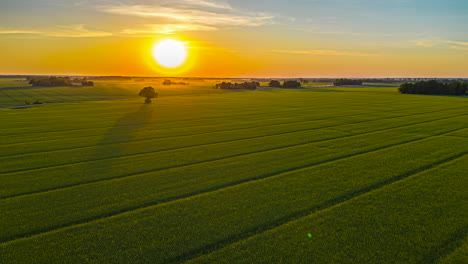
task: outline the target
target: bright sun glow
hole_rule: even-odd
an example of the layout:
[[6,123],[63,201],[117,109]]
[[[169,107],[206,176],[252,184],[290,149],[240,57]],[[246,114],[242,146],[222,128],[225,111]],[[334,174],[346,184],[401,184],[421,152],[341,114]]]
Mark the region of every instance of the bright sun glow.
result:
[[188,53],[187,48],[184,42],[173,40],[165,40],[156,43],[153,47],[152,51],[152,55],[156,62],[162,66],[168,68],[175,68],[181,66],[186,61]]

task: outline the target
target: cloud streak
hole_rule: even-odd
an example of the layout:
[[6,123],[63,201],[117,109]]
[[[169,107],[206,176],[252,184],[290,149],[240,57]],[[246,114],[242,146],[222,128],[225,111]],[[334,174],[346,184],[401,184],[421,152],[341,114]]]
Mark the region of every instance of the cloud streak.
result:
[[455,44],[464,46],[468,46],[468,42],[464,42],[454,41],[447,41],[447,43]]
[[114,35],[108,32],[90,30],[85,28],[84,24],[73,24],[75,25],[62,26],[55,28],[47,30],[0,30],[0,34],[13,34],[32,35],[54,37],[65,37],[69,38],[90,37],[105,37]]
[[153,25],[146,25],[145,27],[132,29],[124,29],[119,33],[126,35],[143,35],[164,34],[174,34],[178,32],[187,31],[214,31],[218,29],[210,26],[201,25],[185,24],[155,24]]
[[95,31],[84,28],[84,24],[74,24],[76,25],[62,26],[60,27],[56,30],[48,32],[44,32],[43,34],[48,36],[57,37],[106,37],[111,36],[114,34],[108,32],[100,31]]
[[468,51],[468,47],[458,46],[450,46],[451,49],[461,50]]
[[42,33],[40,31],[26,30],[0,30],[0,34],[38,34]]
[[231,10],[233,9],[230,4],[226,2],[216,1],[216,2],[201,0],[186,0],[182,1],[171,1],[173,5],[176,2],[178,2],[184,4],[184,3],[190,5],[203,7],[221,9],[226,9]]
[[328,50],[298,50],[300,51],[292,50],[273,50],[273,52],[282,53],[296,54],[311,55],[332,56],[356,56],[367,57],[378,56],[382,56],[382,54],[371,53],[353,52],[348,51]]
[[163,18],[184,23],[188,23],[218,26],[260,26],[269,23],[273,17],[264,15],[245,15],[224,13],[224,14],[200,10],[194,10],[157,6],[135,5],[129,6],[120,5],[116,6],[107,6],[101,7],[101,11],[114,14],[152,18]]
[[123,4],[113,5],[103,5],[96,7],[99,11],[112,14],[145,18],[151,22],[154,30],[148,30],[148,26],[144,24],[143,29],[130,28],[121,31],[125,34],[133,34],[139,32],[145,34],[153,32],[153,33],[172,34],[178,31],[211,31],[229,27],[254,27],[272,23],[274,16],[263,13],[256,13],[239,10],[234,8],[226,2],[199,0],[177,0],[175,1],[165,1],[152,5],[135,4],[127,5]]

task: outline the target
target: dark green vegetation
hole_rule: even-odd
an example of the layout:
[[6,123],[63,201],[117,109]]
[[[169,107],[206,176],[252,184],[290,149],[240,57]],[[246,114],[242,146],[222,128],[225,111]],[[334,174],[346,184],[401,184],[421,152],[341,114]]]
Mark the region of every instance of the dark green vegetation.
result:
[[363,81],[362,80],[348,79],[337,79],[333,81],[333,85],[335,86],[350,85],[362,85],[363,83]]
[[93,81],[89,81],[85,78],[79,79],[80,78],[75,78],[73,79],[69,77],[59,77],[52,76],[48,77],[27,77],[26,79],[32,86],[45,87],[52,87],[69,86],[73,86],[77,83],[81,84],[81,86],[94,86],[94,82]]
[[401,84],[399,89],[400,93],[407,94],[418,94],[439,95],[466,95],[468,92],[468,83],[465,82],[455,81],[447,83],[444,83],[433,80],[427,81],[422,81],[414,83],[407,83]]
[[151,103],[153,98],[157,98],[158,96],[158,94],[153,87],[145,87],[139,92],[139,96],[145,97],[146,98],[145,103]]
[[175,82],[171,80],[166,80],[161,84],[166,85],[189,85],[189,83],[183,82]]
[[215,85],[215,88],[218,89],[224,89],[231,90],[242,89],[253,90],[258,89],[256,88],[260,86],[260,83],[256,82],[252,82],[236,83],[227,82],[223,82]]
[[[298,88],[302,86],[301,82],[299,82],[295,80],[287,80],[283,82],[283,84],[276,80],[271,80],[268,85],[269,87],[280,88]],[[304,80],[302,83],[304,83],[305,84]],[[308,85],[308,82],[307,83]]]
[[[234,92],[215,90],[210,83],[173,90],[160,88],[151,83],[126,84],[128,88],[105,82],[89,89],[111,98],[124,97],[124,88],[132,93],[129,100],[50,104],[32,108],[0,110],[0,211],[0,263],[333,263],[462,263],[467,253],[467,206],[468,135],[467,98],[399,94],[396,86],[387,88],[327,88]],[[136,96],[136,90],[148,85],[157,87],[161,97],[156,104],[143,104]],[[25,95],[42,90],[19,89]],[[54,87],[61,92],[74,90]]]

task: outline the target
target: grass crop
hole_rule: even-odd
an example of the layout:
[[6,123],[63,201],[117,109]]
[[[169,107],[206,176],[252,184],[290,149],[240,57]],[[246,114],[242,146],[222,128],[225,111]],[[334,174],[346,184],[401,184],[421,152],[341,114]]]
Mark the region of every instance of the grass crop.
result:
[[468,156],[466,155],[369,192],[296,220],[234,244],[208,255],[202,256],[186,263],[211,263],[215,261],[219,263],[379,263],[387,262],[406,263],[463,263],[463,253],[466,258],[466,244],[463,240],[467,232],[468,205],[458,202],[466,199],[466,172],[468,168]]
[[466,250],[466,217],[462,187],[467,185],[465,177],[468,142],[468,120],[466,112],[466,98],[410,95],[400,95],[393,86],[332,87],[235,92],[212,89],[212,83],[156,88],[161,96],[151,105],[145,105],[136,93],[144,86],[158,87],[158,81],[136,82],[97,81],[95,87],[71,87],[31,88],[24,83],[11,81],[0,82],[0,103],[2,107],[19,105],[23,99],[41,99],[49,104],[25,109],[0,109],[0,223],[0,263],[178,263],[186,261],[193,263],[292,263],[402,262],[409,263],[462,261]]

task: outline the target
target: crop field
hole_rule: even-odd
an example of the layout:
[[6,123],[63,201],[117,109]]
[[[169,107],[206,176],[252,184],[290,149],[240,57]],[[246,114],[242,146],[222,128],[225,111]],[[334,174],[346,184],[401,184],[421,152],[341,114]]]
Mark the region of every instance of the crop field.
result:
[[[466,263],[468,250],[468,97],[402,95],[397,92],[397,86],[368,84],[358,87],[329,87],[294,89],[262,89],[258,91],[223,91],[212,88],[214,82],[200,82],[186,86],[162,86],[160,81],[135,82],[97,81],[95,87],[70,87],[32,88],[24,82],[1,80],[0,88],[0,263],[375,263]],[[150,104],[144,104],[144,98],[137,96],[139,89],[151,85],[161,96]],[[46,104],[33,107],[17,108],[26,101],[40,100]]]

